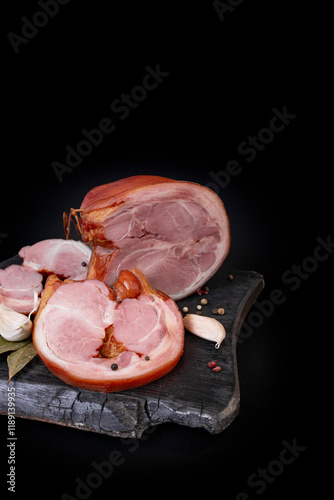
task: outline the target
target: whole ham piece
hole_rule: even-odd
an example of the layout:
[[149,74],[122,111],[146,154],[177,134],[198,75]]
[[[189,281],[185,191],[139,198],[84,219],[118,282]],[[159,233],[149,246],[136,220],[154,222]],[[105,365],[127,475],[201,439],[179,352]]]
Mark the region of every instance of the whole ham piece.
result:
[[51,274],[47,279],[40,306],[34,322],[33,333],[33,343],[38,353],[51,372],[70,385],[101,392],[119,391],[144,385],[161,377],[173,369],[183,353],[184,341],[184,329],[182,315],[174,301],[166,295],[151,288],[142,273],[137,268],[130,271],[123,269],[112,289],[100,280],[64,281]]
[[77,280],[81,280],[86,278],[88,266],[91,256],[91,248],[80,241],[60,239],[48,239],[37,242],[31,246],[25,246],[19,251],[19,255],[23,260],[23,265],[41,273],[46,275],[55,273],[58,277]]
[[122,269],[139,268],[153,288],[161,290],[175,300],[186,297],[202,286],[221,266],[230,249],[230,234],[229,221],[222,201],[212,190],[199,184],[154,176],[139,175],[96,187],[85,196],[80,209],[74,212],[80,212],[80,224],[83,240],[92,244],[93,252],[86,278],[102,280],[108,285],[113,283]]

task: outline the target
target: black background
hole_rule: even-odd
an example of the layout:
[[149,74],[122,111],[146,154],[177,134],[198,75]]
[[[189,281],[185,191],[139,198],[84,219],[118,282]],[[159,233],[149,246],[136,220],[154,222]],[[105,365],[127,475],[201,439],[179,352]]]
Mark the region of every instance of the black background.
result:
[[[79,207],[86,192],[94,186],[136,174],[154,174],[206,184],[212,181],[209,172],[220,173],[229,160],[238,160],[243,170],[224,188],[217,186],[231,221],[232,248],[225,266],[258,271],[264,275],[266,286],[259,300],[268,299],[273,288],[281,289],[287,298],[237,349],[242,404],[238,418],[222,433],[212,437],[205,430],[164,424],[138,443],[37,422],[17,419],[16,476],[16,497],[21,499],[31,492],[37,498],[47,497],[58,499],[64,492],[75,497],[76,477],[85,480],[94,469],[91,463],[105,461],[112,450],[120,450],[125,462],[89,496],[93,499],[115,494],[142,493],[146,495],[174,494],[181,488],[205,487],[202,494],[234,500],[243,491],[252,499],[304,495],[312,490],[319,496],[328,476],[315,474],[315,466],[322,466],[327,439],[325,420],[328,401],[324,387],[326,362],[321,361],[323,343],[328,341],[330,330],[325,315],[331,300],[327,289],[332,255],[302,281],[296,291],[282,282],[282,273],[312,256],[319,236],[325,240],[332,232],[330,167],[323,154],[330,142],[325,114],[332,118],[324,92],[328,74],[324,60],[325,29],[315,35],[325,16],[319,7],[306,8],[305,3],[244,0],[221,20],[212,2],[82,2],[71,0],[26,44],[20,44],[16,55],[6,35],[10,32],[21,35],[24,15],[30,20],[40,8],[35,0],[8,4],[3,31],[3,75],[0,261],[15,255],[22,246],[47,238],[63,237],[62,211]],[[83,137],[82,129],[95,129],[102,118],[112,118],[117,128],[59,182],[51,165],[54,161],[65,163],[66,145],[74,148]],[[109,109],[113,101],[142,83],[148,65],[170,74],[123,121]],[[274,108],[284,111],[297,116],[250,162],[237,151],[240,143],[269,125]],[[278,458],[285,441],[305,447],[300,456],[269,484],[261,494],[247,483],[249,477]],[[5,492],[6,452],[4,437],[0,446],[3,459],[1,491]],[[7,418],[1,416],[1,435],[6,436]]]

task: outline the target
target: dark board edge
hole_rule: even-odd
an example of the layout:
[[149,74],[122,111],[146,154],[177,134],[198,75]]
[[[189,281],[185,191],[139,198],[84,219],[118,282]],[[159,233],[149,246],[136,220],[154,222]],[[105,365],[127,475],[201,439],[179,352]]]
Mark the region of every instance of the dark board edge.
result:
[[15,265],[15,264],[19,265],[22,264],[23,260],[18,254],[0,263],[0,269],[5,269],[11,265]]
[[218,418],[220,422],[210,429],[206,429],[213,434],[218,434],[227,428],[239,414],[240,408],[240,387],[238,371],[237,354],[237,346],[240,330],[247,315],[257,298],[260,294],[264,287],[264,277],[259,273],[252,271],[244,271],[245,275],[253,277],[254,279],[253,287],[249,289],[249,291],[241,302],[239,306],[238,322],[234,324],[232,335],[235,382],[235,390],[230,402],[224,410],[220,412]]

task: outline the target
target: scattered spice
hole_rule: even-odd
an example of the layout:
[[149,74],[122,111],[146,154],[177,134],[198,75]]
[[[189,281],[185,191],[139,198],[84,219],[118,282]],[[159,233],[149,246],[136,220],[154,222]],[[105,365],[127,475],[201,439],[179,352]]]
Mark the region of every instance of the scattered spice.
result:
[[216,365],[216,361],[212,361],[208,363],[208,367],[210,368],[214,368]]
[[145,357],[145,361],[146,359],[147,361],[151,359],[150,358],[147,354]]
[[228,274],[228,279],[231,280],[235,279],[234,278],[234,277],[231,273],[229,276]]
[[221,367],[219,366],[215,366],[212,371],[217,372],[221,371]]
[[201,304],[203,305],[207,305],[208,304],[208,300],[206,298],[202,298],[204,299],[201,299]]
[[225,312],[224,308],[219,308],[217,311],[218,314],[221,315],[225,314]]
[[205,287],[197,289],[196,291],[199,295],[206,294],[209,292],[209,287],[205,286]]
[[86,262],[82,262],[81,264],[84,268],[85,266],[86,268],[87,264]]
[[189,309],[187,309],[189,308],[185,306],[184,308],[183,306],[183,312],[186,312],[187,313]]
[[213,314],[218,314],[218,309],[216,308],[215,307],[212,311]]
[[202,306],[201,305],[197,305],[197,309],[200,310],[202,309]]
[[118,365],[115,363],[114,362],[111,366],[111,370],[115,371],[116,370],[118,369]]

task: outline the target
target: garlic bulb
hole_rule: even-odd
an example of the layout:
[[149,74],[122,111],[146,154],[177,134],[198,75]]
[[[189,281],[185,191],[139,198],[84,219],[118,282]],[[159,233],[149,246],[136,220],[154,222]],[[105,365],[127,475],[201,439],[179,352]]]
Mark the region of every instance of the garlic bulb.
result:
[[37,310],[38,304],[38,294],[35,288],[34,290],[34,307],[29,316],[19,313],[8,307],[3,304],[4,303],[0,304],[0,333],[2,337],[9,341],[18,341],[23,340],[27,338],[31,335],[32,331],[32,322],[30,316]]
[[215,348],[218,349],[226,336],[226,332],[224,326],[217,320],[212,318],[199,315],[195,314],[187,314],[183,319],[185,328],[190,332],[204,339],[216,342]]

